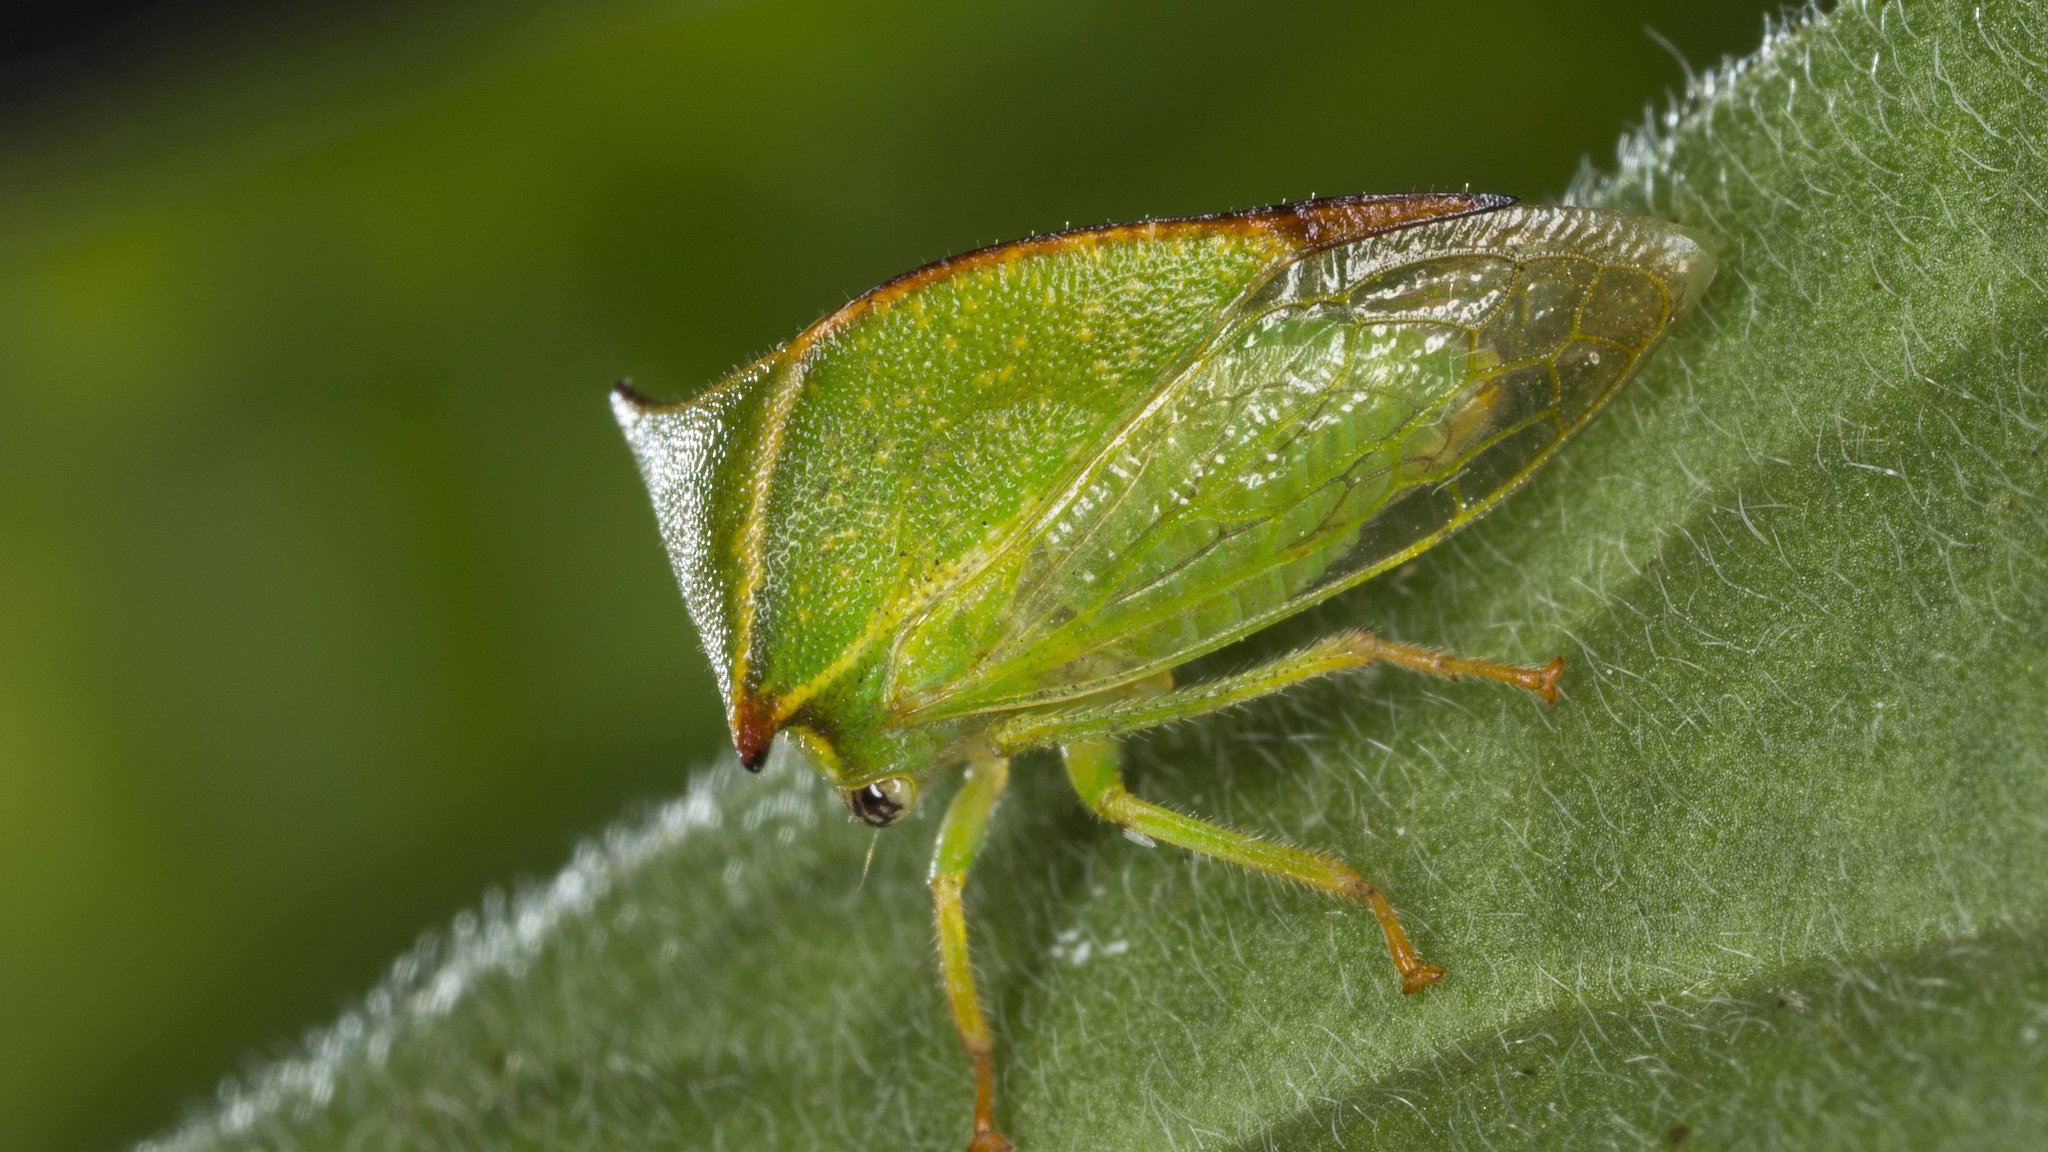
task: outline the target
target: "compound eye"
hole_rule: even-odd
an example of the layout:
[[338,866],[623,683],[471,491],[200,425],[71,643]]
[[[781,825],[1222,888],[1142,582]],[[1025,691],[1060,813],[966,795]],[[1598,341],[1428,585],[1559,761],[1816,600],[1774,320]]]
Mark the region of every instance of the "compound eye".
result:
[[885,827],[897,822],[914,806],[917,794],[916,782],[906,777],[887,777],[863,787],[846,791],[843,795],[849,810],[860,821],[873,827]]

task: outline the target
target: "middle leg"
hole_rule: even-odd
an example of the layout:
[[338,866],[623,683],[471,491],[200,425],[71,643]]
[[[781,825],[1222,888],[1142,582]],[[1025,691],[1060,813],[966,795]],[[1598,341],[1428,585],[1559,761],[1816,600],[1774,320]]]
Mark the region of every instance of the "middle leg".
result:
[[1402,976],[1403,992],[1411,994],[1443,977],[1442,969],[1422,963],[1394,911],[1379,889],[1342,861],[1218,826],[1132,796],[1122,785],[1119,747],[1114,741],[1096,739],[1070,743],[1063,749],[1069,776],[1078,794],[1098,815],[1141,834],[1219,859],[1294,881],[1367,905],[1381,925],[1392,960]]

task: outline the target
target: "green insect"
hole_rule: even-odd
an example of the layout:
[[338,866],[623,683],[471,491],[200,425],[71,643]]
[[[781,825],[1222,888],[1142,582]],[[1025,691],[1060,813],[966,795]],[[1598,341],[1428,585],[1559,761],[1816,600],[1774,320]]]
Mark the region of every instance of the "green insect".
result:
[[1132,796],[1120,782],[1118,738],[1379,660],[1439,676],[1496,679],[1554,700],[1561,660],[1537,669],[1467,659],[1350,630],[1241,673],[1177,687],[1174,669],[1404,562],[1496,504],[1597,410],[1700,295],[1715,271],[1710,253],[1678,226],[1653,219],[1465,193],[1327,199],[1226,215],[1066,231],[946,259],[876,287],[693,401],[661,406],[621,384],[613,404],[649,489],[680,588],[717,673],[741,763],[758,770],[776,733],[792,736],[861,822],[881,827],[901,819],[934,769],[966,766],[941,825],[931,872],[943,984],[976,1084],[971,1151],[1011,1148],[993,1121],[993,1039],[976,997],[961,892],[1015,752],[1057,746],[1079,797],[1099,815],[1139,834],[1364,902],[1377,918],[1407,993],[1435,982],[1382,893],[1341,861],[1214,825]]

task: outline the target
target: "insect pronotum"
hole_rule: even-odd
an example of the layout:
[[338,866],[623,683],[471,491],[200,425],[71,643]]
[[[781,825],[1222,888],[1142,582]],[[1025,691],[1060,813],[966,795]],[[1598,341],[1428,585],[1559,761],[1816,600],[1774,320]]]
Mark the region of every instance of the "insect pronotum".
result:
[[1512,667],[1347,631],[1243,672],[1176,687],[1173,669],[1402,563],[1496,504],[1599,408],[1699,296],[1713,275],[1712,256],[1681,228],[1660,220],[1469,193],[1332,198],[1233,214],[1082,229],[1006,244],[938,262],[876,287],[692,401],[662,406],[621,384],[613,404],[648,487],[682,593],[717,673],[740,762],[758,770],[776,733],[793,737],[861,822],[888,826],[909,810],[931,771],[964,764],[965,777],[943,818],[931,872],[943,987],[976,1083],[971,1150],[1010,1149],[994,1122],[993,1038],[976,997],[961,902],[962,886],[1017,751],[1057,746],[1080,798],[1099,815],[1144,836],[1313,886],[1372,910],[1407,993],[1442,978],[1418,957],[1384,895],[1345,863],[1197,820],[1127,793],[1119,775],[1119,737],[1379,661],[1439,676],[1493,679],[1553,700],[1562,666]]

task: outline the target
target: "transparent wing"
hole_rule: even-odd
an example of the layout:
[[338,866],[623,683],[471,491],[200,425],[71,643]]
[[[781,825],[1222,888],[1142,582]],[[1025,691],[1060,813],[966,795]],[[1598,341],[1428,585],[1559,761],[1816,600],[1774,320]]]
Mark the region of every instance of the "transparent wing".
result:
[[926,718],[1019,707],[1100,691],[1191,659],[1401,562],[1482,512],[1530,472],[1614,390],[1712,278],[1712,258],[1678,227],[1661,221],[1577,208],[1513,208],[1325,250],[1300,259],[1242,302],[1196,361],[1169,380],[1043,516],[1000,548],[904,632],[890,666],[890,701],[900,716]]

